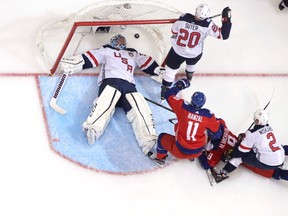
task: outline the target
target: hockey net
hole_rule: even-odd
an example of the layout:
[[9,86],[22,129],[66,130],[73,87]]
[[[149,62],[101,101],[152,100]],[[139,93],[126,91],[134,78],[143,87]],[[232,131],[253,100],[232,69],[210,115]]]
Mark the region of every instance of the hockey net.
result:
[[[105,44],[109,43],[111,37],[119,33],[125,36],[127,41],[127,47],[135,48],[139,52],[151,55],[160,65],[165,58],[170,48],[171,26],[182,12],[170,6],[159,2],[139,0],[112,0],[108,1],[95,3],[88,6],[62,20],[50,22],[42,27],[38,33],[37,38],[37,50],[39,55],[50,70],[51,75],[56,72],[60,61],[63,56],[72,56],[75,52],[82,53],[88,50],[98,48]],[[139,37],[135,37],[137,33]],[[82,43],[79,45],[79,40]]]

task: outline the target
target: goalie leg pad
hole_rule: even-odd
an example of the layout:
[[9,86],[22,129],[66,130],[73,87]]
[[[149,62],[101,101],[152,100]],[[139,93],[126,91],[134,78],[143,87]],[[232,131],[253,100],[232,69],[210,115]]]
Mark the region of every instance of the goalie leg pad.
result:
[[107,85],[97,100],[93,105],[92,109],[89,115],[86,120],[82,125],[82,127],[87,136],[89,144],[93,144],[95,140],[99,138],[103,133],[112,116],[114,113],[116,104],[121,96],[121,92],[114,88],[108,85]]
[[125,95],[132,108],[127,114],[127,118],[132,124],[133,129],[137,140],[139,145],[142,149],[142,150],[145,155],[156,145],[157,141],[157,136],[155,128],[154,120],[150,108],[142,95],[138,92],[133,92],[135,93],[129,93]]

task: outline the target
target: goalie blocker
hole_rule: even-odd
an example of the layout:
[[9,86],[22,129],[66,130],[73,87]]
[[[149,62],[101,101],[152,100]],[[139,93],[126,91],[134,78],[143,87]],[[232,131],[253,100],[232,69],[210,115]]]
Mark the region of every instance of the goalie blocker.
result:
[[[126,115],[129,121],[132,125],[134,133],[135,133],[136,139],[144,154],[147,154],[153,147],[157,141],[157,136],[155,128],[154,122],[151,111],[144,98],[139,92],[134,92],[132,93],[127,93],[125,96],[132,108],[128,111]],[[103,91],[94,103],[93,107],[87,119],[83,124],[82,127],[87,136],[88,142],[89,144],[93,144],[103,133],[109,122],[114,113],[116,105],[121,96],[121,92],[114,88],[109,85],[106,85]]]

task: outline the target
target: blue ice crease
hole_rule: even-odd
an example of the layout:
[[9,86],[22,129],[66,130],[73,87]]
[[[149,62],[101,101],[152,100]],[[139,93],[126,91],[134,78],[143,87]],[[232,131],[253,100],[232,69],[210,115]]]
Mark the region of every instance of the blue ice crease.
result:
[[[86,119],[90,111],[93,101],[97,95],[98,89],[97,80],[97,76],[69,76],[57,102],[59,106],[67,110],[66,114],[62,115],[53,110],[49,105],[50,100],[59,81],[59,76],[50,77],[48,76],[39,76],[40,88],[47,119],[48,127],[52,140],[51,146],[55,151],[77,163],[95,170],[116,173],[140,173],[152,170],[158,167],[156,164],[143,154],[137,142],[131,125],[128,121],[122,108],[117,108],[104,133],[93,145],[89,145],[81,126]],[[144,97],[160,103],[160,84],[145,76],[135,76],[137,90],[142,93]],[[157,133],[166,132],[173,134],[173,126],[167,119],[174,118],[174,114],[158,106],[148,102],[154,116]],[[171,163],[171,157],[167,161]],[[168,107],[167,103],[162,104]]]

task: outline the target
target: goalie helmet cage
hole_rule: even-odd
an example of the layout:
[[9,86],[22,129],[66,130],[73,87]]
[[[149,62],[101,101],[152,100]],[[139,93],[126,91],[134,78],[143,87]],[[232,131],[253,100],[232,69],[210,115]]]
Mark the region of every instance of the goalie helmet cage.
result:
[[[44,63],[49,67],[51,75],[55,73],[58,67],[59,63],[63,56],[72,56],[75,46],[78,54],[90,49],[94,49],[109,43],[111,37],[117,34],[121,34],[125,36],[127,40],[127,47],[135,48],[139,52],[151,55],[160,65],[165,58],[171,46],[170,42],[171,30],[171,26],[178,18],[182,12],[168,5],[156,1],[132,0],[111,0],[92,4],[71,15],[63,20],[50,22],[41,28],[37,36],[37,51]],[[76,47],[79,40],[84,35],[84,43],[82,42],[80,48]]]

